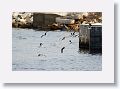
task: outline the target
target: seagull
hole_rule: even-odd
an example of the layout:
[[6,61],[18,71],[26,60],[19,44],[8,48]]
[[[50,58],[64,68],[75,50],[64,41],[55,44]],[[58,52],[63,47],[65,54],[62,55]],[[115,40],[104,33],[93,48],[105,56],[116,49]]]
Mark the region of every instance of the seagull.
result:
[[63,49],[65,49],[65,48],[64,46],[61,50],[61,53],[63,53]]
[[70,45],[72,43],[71,39],[70,41],[69,39]]
[[92,26],[90,22],[89,24],[90,28]]
[[75,31],[74,30],[73,35],[75,35]]
[[89,23],[89,27],[90,29],[92,25],[90,24],[92,23]]
[[38,56],[41,56],[41,54],[38,54]]
[[44,44],[40,43],[40,47]]
[[46,34],[45,32],[44,37]]
[[42,38],[44,35],[41,36],[41,37]]
[[66,38],[64,37],[61,39],[64,40]]
[[41,38],[46,35],[47,31],[45,34],[41,36]]
[[75,35],[75,37],[77,36],[79,35]]

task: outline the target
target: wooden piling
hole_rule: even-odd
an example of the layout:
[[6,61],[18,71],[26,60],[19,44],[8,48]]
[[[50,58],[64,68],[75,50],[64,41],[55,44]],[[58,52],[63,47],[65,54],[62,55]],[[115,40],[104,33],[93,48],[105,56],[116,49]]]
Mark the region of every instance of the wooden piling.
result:
[[90,53],[102,53],[102,25],[97,25],[93,24],[92,26],[89,26],[89,24],[84,24],[86,25],[80,25],[79,36],[79,48],[82,49],[88,49]]

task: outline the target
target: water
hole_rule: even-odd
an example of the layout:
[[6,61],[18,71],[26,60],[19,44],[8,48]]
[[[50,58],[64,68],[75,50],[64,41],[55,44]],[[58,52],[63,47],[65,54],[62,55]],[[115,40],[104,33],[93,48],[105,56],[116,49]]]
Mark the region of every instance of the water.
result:
[[[15,71],[101,71],[102,69],[102,55],[100,54],[92,55],[88,53],[79,52],[79,41],[78,37],[75,37],[71,36],[71,32],[61,31],[48,31],[46,34],[46,36],[40,37],[45,34],[45,31],[37,31],[30,29],[17,29],[13,28],[12,33],[12,70]],[[63,53],[61,53],[61,48],[64,47],[66,48],[63,51]],[[70,44],[69,40],[71,40],[72,43]],[[62,40],[64,36],[65,38],[66,39]],[[40,46],[40,44],[41,43],[44,45]],[[74,33],[77,35],[78,33],[79,32]]]

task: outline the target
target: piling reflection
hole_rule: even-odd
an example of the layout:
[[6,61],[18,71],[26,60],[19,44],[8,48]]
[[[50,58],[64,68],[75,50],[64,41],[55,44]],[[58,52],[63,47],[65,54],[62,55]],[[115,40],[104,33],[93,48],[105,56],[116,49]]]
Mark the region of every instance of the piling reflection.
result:
[[98,55],[102,55],[102,49],[93,49],[89,50],[91,49],[80,48],[78,51],[79,54],[83,53],[86,54]]

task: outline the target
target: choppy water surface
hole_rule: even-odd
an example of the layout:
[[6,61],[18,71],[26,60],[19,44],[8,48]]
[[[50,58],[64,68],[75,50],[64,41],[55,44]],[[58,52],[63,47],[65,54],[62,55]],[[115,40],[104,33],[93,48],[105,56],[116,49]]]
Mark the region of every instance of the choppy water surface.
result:
[[[77,50],[79,50],[79,40],[77,36],[75,37],[71,36],[71,32],[61,31],[48,31],[46,34],[46,36],[40,37],[45,34],[45,31],[35,31],[31,29],[17,29],[13,28],[12,33],[12,70],[15,71],[98,71],[102,70],[102,55],[100,54],[93,55],[86,53],[81,52],[81,53]],[[64,47],[66,48],[63,51],[63,53],[61,53],[61,48]],[[44,45],[40,46],[40,44],[41,43]],[[77,35],[78,33],[76,32],[75,34]],[[71,42],[68,41],[72,40],[71,41]]]

